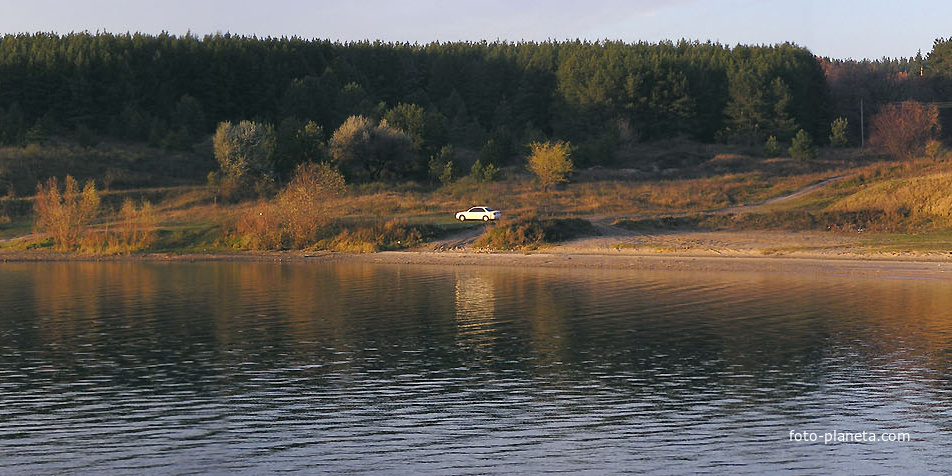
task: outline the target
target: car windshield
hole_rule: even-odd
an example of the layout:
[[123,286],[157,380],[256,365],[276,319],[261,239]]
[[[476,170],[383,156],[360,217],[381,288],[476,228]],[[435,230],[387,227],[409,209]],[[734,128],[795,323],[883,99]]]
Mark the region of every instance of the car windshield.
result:
[[494,210],[490,208],[486,207],[488,208],[485,208],[485,211],[489,212],[493,212]]

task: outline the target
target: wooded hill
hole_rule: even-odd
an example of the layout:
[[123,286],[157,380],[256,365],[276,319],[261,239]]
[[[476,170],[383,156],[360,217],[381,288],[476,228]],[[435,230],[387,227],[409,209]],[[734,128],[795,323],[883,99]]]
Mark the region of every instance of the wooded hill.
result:
[[[500,150],[486,157],[504,166],[518,148],[535,138],[557,138],[574,142],[579,165],[610,164],[619,141],[649,141],[680,136],[703,142],[722,141],[762,144],[770,135],[787,142],[802,128],[820,143],[826,142],[832,118],[846,116],[858,126],[858,99],[865,98],[868,115],[881,103],[910,98],[928,101],[949,97],[951,42],[941,39],[927,58],[873,62],[836,61],[816,58],[810,51],[792,44],[730,47],[714,43],[674,42],[626,44],[621,42],[467,43],[398,44],[374,42],[342,43],[294,38],[261,38],[226,35],[194,36],[77,33],[61,36],[50,34],[8,35],[0,39],[0,144],[17,145],[40,141],[52,135],[70,135],[84,143],[104,137],[183,149],[212,132],[219,121],[250,119],[277,125],[290,118],[317,123],[327,137],[350,116],[359,114],[377,120],[396,108],[414,105],[423,109],[418,127],[418,150],[426,157],[447,143],[476,150],[494,147]],[[857,126],[850,133],[858,140]]]

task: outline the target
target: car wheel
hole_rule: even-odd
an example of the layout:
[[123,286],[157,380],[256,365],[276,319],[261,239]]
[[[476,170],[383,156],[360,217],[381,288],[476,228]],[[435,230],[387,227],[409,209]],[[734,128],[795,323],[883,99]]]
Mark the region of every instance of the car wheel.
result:
[[489,217],[484,215],[482,218],[483,221],[489,221]]
[[462,215],[458,217],[459,221],[463,222],[467,221],[466,220],[465,216],[462,216]]

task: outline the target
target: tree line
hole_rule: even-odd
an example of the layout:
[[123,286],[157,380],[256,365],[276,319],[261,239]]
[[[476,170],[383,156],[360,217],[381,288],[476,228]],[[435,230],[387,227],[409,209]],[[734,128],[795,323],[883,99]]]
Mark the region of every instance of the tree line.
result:
[[[652,44],[613,42],[497,42],[412,44],[371,42],[340,43],[296,38],[259,38],[222,34],[203,36],[86,33],[5,35],[0,41],[0,143],[17,145],[65,134],[87,144],[106,137],[183,150],[214,132],[220,122],[249,120],[272,125],[276,139],[273,160],[276,173],[288,175],[297,164],[330,152],[333,133],[341,128],[381,137],[393,162],[353,167],[350,173],[368,181],[388,175],[410,178],[423,176],[448,145],[476,151],[481,166],[503,167],[522,155],[525,144],[553,138],[573,142],[579,165],[610,164],[620,141],[656,141],[681,135],[702,142],[723,141],[763,145],[769,138],[789,143],[801,129],[819,143],[826,142],[833,119],[843,116],[858,124],[858,98],[866,98],[870,114],[879,105],[906,99],[933,100],[952,90],[952,42],[939,39],[927,58],[865,62],[822,60],[797,45],[739,46],[683,41]],[[361,153],[338,148],[338,154]],[[407,140],[411,154],[403,154]]]
[[[859,61],[824,58],[819,59],[827,80],[827,88],[829,92],[829,107],[833,116],[847,118],[853,126],[849,132],[850,140],[859,145],[863,139],[859,128],[861,116],[868,126],[871,118],[885,106],[895,107],[906,101],[913,101],[928,104],[933,103],[947,103],[952,96],[952,37],[936,39],[930,52],[924,56],[920,51],[914,56],[906,58],[883,58],[875,61],[865,60]],[[952,119],[952,108],[943,107],[938,110],[940,124],[949,124]],[[867,140],[871,131],[866,130]]]

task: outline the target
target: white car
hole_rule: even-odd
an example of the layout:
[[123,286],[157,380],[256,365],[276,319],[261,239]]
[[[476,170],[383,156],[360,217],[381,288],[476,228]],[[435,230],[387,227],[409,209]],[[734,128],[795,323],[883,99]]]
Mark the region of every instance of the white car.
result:
[[476,206],[478,207],[473,207],[467,210],[456,213],[456,217],[459,221],[474,220],[482,220],[484,221],[495,220],[499,218],[502,212],[483,206]]

